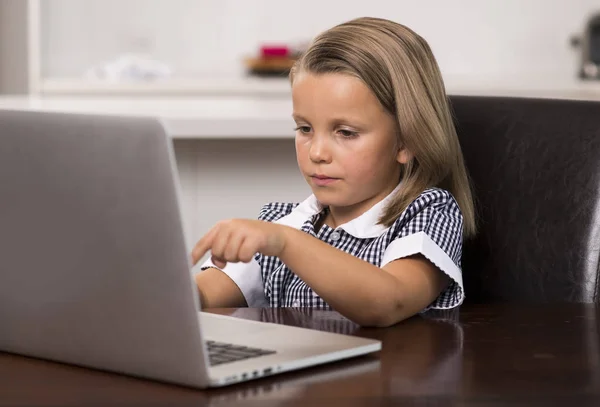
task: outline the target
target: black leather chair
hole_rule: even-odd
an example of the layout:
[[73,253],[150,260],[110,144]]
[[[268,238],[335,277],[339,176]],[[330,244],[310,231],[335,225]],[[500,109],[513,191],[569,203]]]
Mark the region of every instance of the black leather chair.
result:
[[479,218],[479,233],[474,239],[465,242],[463,253],[463,270],[467,302],[600,302],[600,102],[489,97],[452,96],[451,101],[458,133],[473,184]]

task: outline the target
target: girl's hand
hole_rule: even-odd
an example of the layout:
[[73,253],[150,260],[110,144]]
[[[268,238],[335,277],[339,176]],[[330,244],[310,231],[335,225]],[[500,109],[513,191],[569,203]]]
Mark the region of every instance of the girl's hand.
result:
[[257,220],[233,219],[217,223],[205,236],[198,241],[192,252],[192,260],[195,265],[209,249],[212,253],[212,261],[217,267],[222,268],[229,262],[250,262],[257,251],[267,256],[279,256],[286,245],[286,232],[287,227],[273,223]]

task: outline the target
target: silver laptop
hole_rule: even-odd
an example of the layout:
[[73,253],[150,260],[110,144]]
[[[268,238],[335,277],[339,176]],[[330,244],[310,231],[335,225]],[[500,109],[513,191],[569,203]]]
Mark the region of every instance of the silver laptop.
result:
[[0,111],[0,351],[19,354],[200,388],[224,385],[374,352],[381,349],[380,341],[273,324],[256,322],[201,312],[183,231],[175,162],[171,141],[157,119],[40,112]]

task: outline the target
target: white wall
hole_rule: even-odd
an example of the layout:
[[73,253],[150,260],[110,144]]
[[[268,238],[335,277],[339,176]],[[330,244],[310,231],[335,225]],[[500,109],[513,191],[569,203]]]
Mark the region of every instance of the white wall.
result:
[[147,52],[165,61],[182,74],[231,75],[240,73],[242,56],[253,53],[260,42],[283,42],[304,40],[337,23],[362,15],[385,17],[408,25],[427,39],[436,54],[445,75],[505,76],[510,75],[541,75],[568,79],[575,74],[579,56],[569,45],[569,37],[582,31],[587,17],[594,11],[600,11],[600,0],[321,0],[286,1],[277,0],[42,0],[43,71],[46,75],[56,77],[77,76],[90,66],[113,58],[120,53],[130,51]]
[[300,173],[297,165],[293,138],[266,140],[176,140],[174,144],[181,186],[184,221],[188,247],[192,247],[218,220],[234,218],[245,218],[256,219],[263,204],[276,201],[287,202],[301,202],[312,192]]

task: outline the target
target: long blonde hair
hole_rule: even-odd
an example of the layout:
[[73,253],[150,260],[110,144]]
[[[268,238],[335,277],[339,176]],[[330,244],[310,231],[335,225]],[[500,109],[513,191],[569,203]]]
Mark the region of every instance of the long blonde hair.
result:
[[440,70],[427,42],[412,30],[400,24],[384,19],[364,17],[352,20],[336,26],[318,35],[296,63],[290,73],[290,79],[293,84],[294,75],[301,71],[317,74],[336,73],[352,75],[362,80],[375,95],[383,107],[395,118],[398,128],[399,145],[407,149],[414,157],[402,168],[401,185],[380,219],[380,223],[389,226],[394,222],[413,200],[427,188],[438,187],[449,191],[457,201],[464,219],[464,233],[467,237],[476,234],[475,210],[469,181]]

